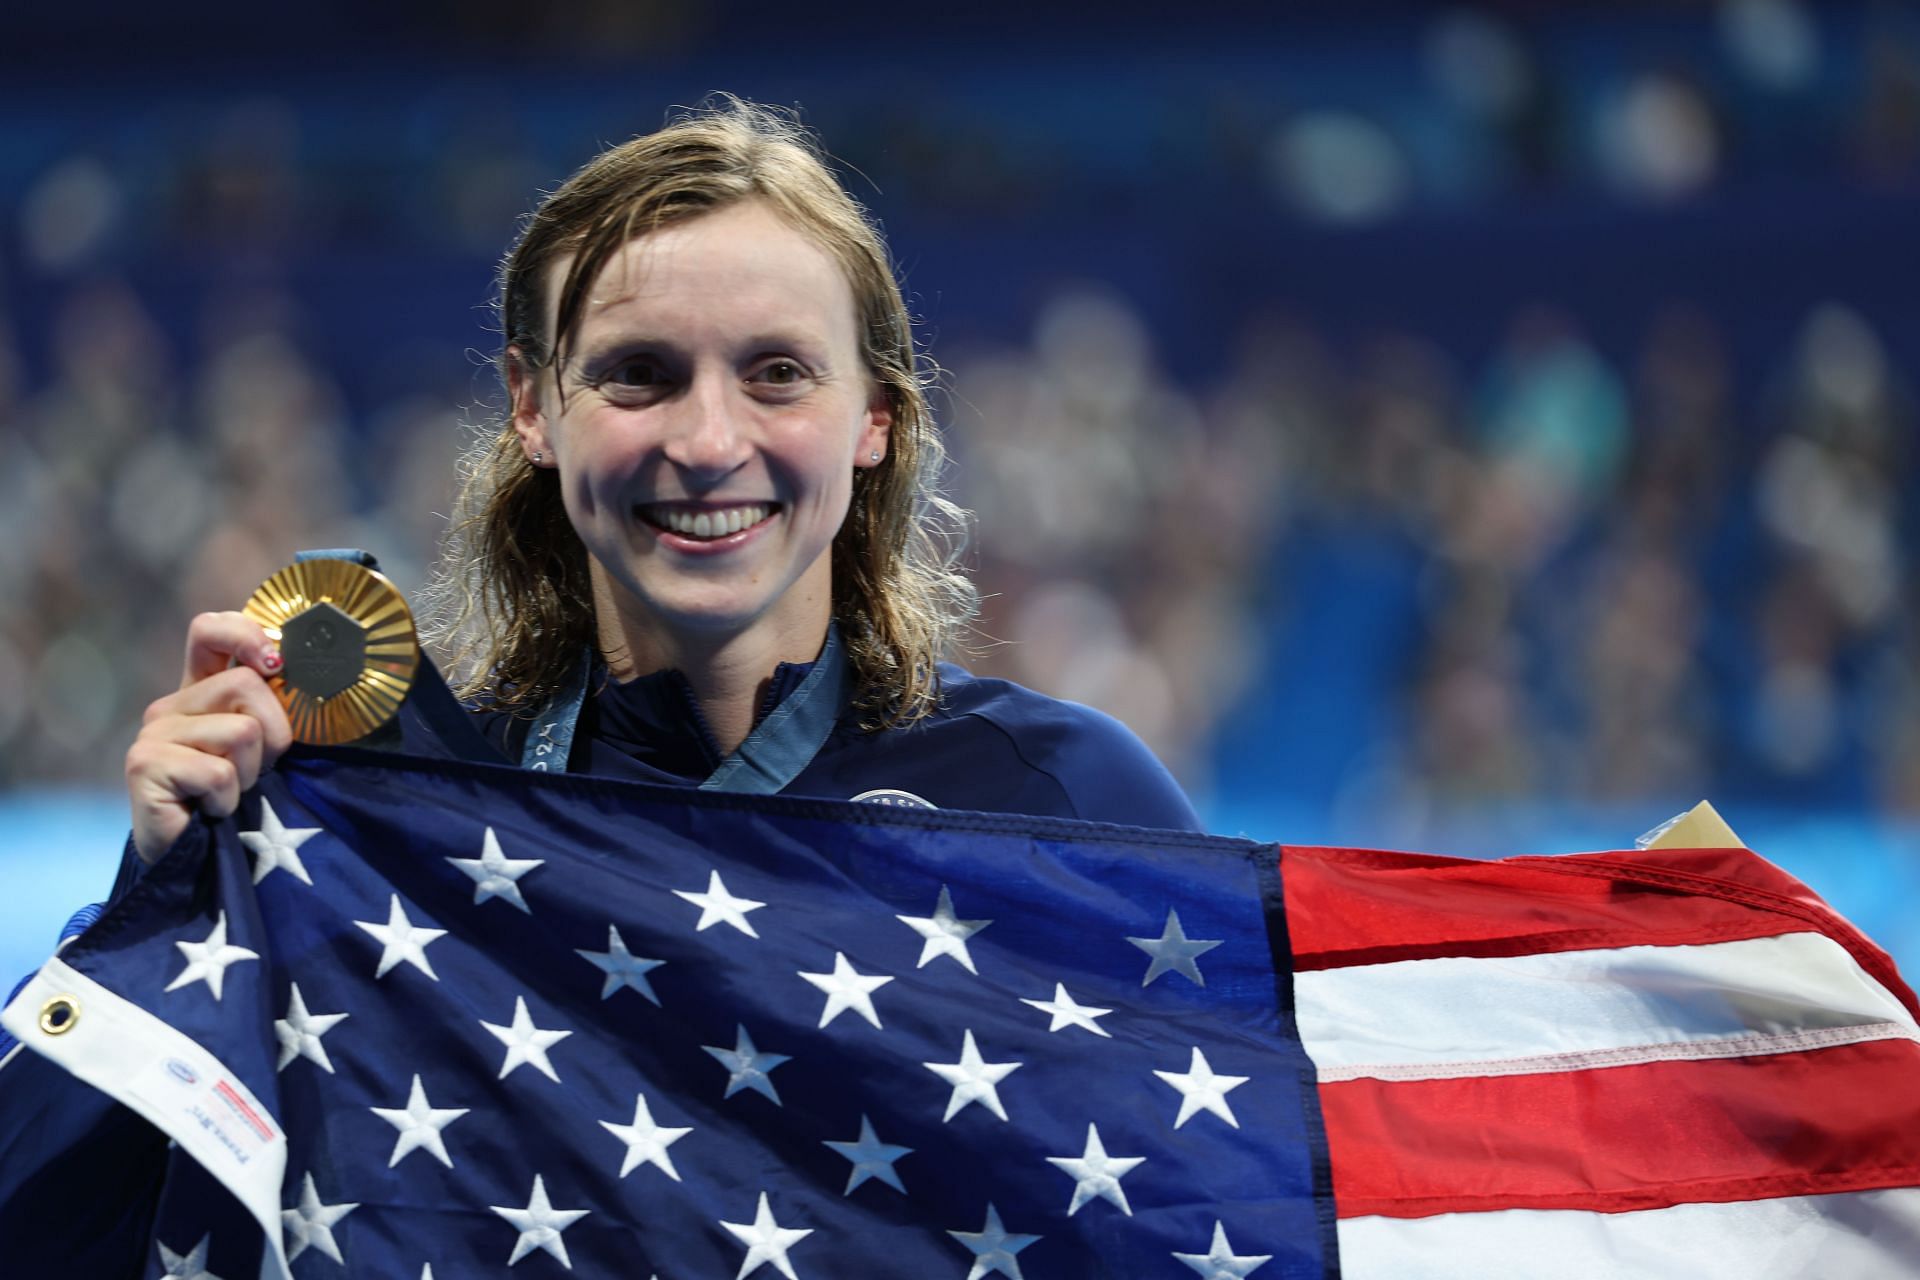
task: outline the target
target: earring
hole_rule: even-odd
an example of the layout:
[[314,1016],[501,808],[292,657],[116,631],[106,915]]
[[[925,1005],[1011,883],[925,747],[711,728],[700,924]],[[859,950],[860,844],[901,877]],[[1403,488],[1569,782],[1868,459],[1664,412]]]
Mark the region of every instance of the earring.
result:
[[543,462],[544,455],[543,451],[537,451],[533,454],[532,461],[536,466]]
[[881,461],[882,456],[879,450],[874,450],[870,452],[870,461],[877,464]]

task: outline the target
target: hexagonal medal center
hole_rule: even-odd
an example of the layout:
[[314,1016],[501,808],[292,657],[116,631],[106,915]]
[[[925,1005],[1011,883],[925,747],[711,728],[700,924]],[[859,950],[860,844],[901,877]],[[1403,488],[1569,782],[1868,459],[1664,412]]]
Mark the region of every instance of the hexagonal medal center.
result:
[[366,655],[366,631],[357,621],[330,603],[323,602],[310,606],[282,626],[281,650],[285,662],[283,677],[288,685],[315,698],[329,698],[351,687],[360,678]]

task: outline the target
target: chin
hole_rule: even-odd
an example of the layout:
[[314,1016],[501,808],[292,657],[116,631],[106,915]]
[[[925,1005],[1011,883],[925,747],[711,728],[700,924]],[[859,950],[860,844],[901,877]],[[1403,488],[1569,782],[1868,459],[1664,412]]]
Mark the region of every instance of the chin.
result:
[[679,589],[649,591],[628,589],[626,604],[668,637],[679,635],[721,637],[749,630],[772,610],[774,601],[763,598],[760,593],[725,589],[716,584],[677,584]]
[[723,638],[748,631],[763,613],[759,610],[718,606],[703,608],[654,609],[653,616],[668,634]]
[[669,630],[719,631],[749,627],[764,610],[764,602],[745,599],[736,594],[710,591],[674,591],[656,592],[639,591],[626,593],[639,614]]
[[[668,651],[689,640],[708,647],[754,631],[771,628],[770,634],[787,632],[791,624],[805,620],[810,627],[816,590],[812,579],[825,573],[802,573],[790,579],[774,566],[757,566],[743,562],[703,574],[668,572],[652,556],[626,557],[610,562],[594,556],[595,601],[631,626],[653,633]],[[820,597],[830,593],[830,587],[821,582],[816,589]],[[824,553],[814,569],[824,568]]]

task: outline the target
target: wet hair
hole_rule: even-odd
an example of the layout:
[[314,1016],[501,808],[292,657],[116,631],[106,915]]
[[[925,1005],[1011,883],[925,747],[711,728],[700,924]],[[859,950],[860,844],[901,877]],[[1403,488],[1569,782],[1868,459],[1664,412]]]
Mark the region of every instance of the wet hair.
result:
[[[592,286],[611,257],[638,236],[748,201],[762,201],[836,260],[851,285],[862,357],[893,418],[883,462],[855,471],[849,509],[832,545],[833,611],[854,670],[863,723],[872,728],[912,722],[938,705],[937,663],[975,613],[977,593],[955,566],[965,514],[938,490],[947,457],[928,400],[935,371],[915,347],[911,321],[881,232],[830,171],[814,138],[791,114],[718,95],[650,133],[599,154],[538,205],[498,270],[496,305],[503,341],[496,362],[509,402],[468,450],[441,570],[429,593],[427,635],[445,652],[459,694],[528,715],[553,697],[596,632],[586,549],[567,518],[556,473],[530,464],[513,429],[513,365],[525,376],[566,361]],[[547,332],[548,283],[564,258],[552,332]]]

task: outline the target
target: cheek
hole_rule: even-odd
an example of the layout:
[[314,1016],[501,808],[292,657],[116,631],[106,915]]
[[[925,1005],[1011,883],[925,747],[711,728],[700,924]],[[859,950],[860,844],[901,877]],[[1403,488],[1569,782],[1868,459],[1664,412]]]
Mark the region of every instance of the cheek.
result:
[[804,461],[796,464],[806,474],[806,484],[812,503],[836,519],[850,502],[855,455],[847,437],[837,430],[814,437],[813,448],[806,451]]
[[590,543],[591,539],[586,536],[598,506],[589,488],[583,481],[581,476],[572,470],[563,462],[559,469],[562,503],[569,522],[578,534]]
[[564,504],[576,527],[622,506],[635,474],[644,462],[644,450],[638,447],[637,432],[617,430],[618,424],[575,420],[563,422],[555,440]]
[[868,423],[864,408],[842,406],[824,420],[816,421],[804,441],[796,440],[795,445],[807,454],[806,466],[819,480],[821,487],[837,492],[850,491],[851,475],[868,447]]

